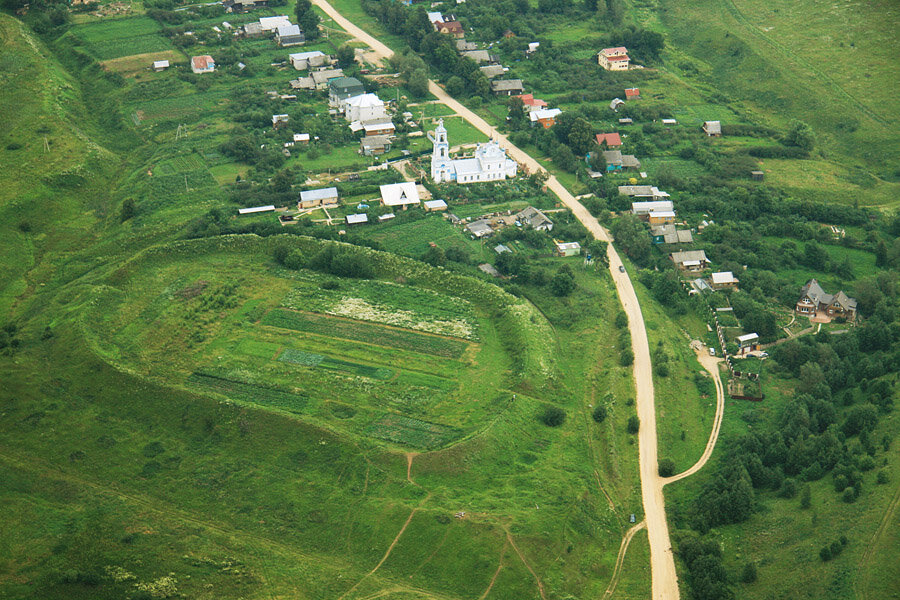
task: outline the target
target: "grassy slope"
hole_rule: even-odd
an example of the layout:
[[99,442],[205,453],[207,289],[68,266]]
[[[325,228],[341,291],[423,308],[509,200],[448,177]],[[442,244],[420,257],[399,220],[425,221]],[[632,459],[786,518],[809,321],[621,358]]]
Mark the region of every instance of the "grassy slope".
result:
[[[896,61],[889,43],[883,43],[897,29],[897,8],[884,1],[864,6],[834,5],[825,10],[811,2],[783,2],[765,3],[752,0],[703,0],[687,4],[661,0],[659,12],[643,16],[645,21],[667,32],[672,45],[668,62],[669,68],[719,96],[719,100],[753,113],[759,120],[783,130],[791,118],[810,122],[819,137],[818,152],[811,162],[824,179],[838,179],[842,184],[824,189],[821,183],[783,176],[776,167],[773,183],[784,185],[801,195],[828,195],[844,201],[894,206],[899,156],[896,117],[900,112],[900,103],[887,91],[897,87]],[[860,170],[864,182],[855,181],[848,169]],[[843,68],[850,61],[854,68]]]
[[[3,260],[0,276],[0,314],[7,314],[15,298],[30,286],[25,273],[39,265],[45,253],[80,242],[91,230],[96,214],[105,212],[104,174],[118,162],[117,158],[92,140],[84,118],[84,111],[78,86],[53,58],[46,48],[15,19],[0,13],[0,37],[2,44],[0,59],[4,92],[0,97],[0,194],[0,256]],[[42,268],[56,268],[45,263]]]

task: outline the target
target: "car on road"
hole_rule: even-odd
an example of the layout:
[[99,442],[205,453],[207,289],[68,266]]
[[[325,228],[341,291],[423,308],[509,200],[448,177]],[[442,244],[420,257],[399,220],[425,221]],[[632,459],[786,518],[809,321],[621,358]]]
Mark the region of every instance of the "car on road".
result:
[[760,358],[766,358],[770,355],[767,352],[763,351],[764,352],[760,352],[757,356]]
[[620,265],[619,267],[619,271],[623,273],[625,272],[625,268],[624,265]]

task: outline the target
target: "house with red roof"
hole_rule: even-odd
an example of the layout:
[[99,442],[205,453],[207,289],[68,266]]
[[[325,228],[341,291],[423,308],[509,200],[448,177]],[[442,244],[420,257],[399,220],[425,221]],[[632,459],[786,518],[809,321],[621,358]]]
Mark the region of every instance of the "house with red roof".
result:
[[640,93],[639,88],[626,88],[625,91],[626,100],[635,100],[640,98]]
[[605,145],[609,148],[617,148],[622,146],[622,141],[619,133],[612,132],[614,133],[605,133],[597,134],[596,137],[597,144],[601,146]]
[[439,33],[453,36],[455,38],[460,39],[465,37],[464,29],[459,21],[447,21],[440,23],[433,23]]
[[610,71],[628,70],[630,60],[627,54],[627,49],[624,47],[616,47],[614,48],[606,48],[600,51],[598,55],[598,64],[603,68]]
[[530,94],[522,94],[514,97],[521,98],[525,112],[531,112],[535,110],[543,109],[547,107],[547,102],[540,99],[534,98],[533,94],[529,93]]
[[213,72],[215,69],[215,64],[213,58],[208,55],[202,55],[200,56],[193,56],[191,59],[191,68],[194,73],[204,73]]

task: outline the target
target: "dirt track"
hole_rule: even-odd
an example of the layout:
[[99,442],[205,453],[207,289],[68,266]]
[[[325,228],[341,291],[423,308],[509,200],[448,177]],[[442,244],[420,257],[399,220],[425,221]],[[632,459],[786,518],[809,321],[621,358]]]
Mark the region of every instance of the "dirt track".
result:
[[[656,421],[651,362],[647,335],[639,303],[627,272],[619,272],[622,262],[612,244],[608,245],[608,255],[611,273],[623,308],[628,317],[634,355],[634,376],[636,387],[636,406],[641,425],[639,433],[639,451],[642,497],[650,547],[652,587],[652,597],[656,600],[674,600],[679,598],[678,583],[665,513],[663,490],[664,481],[658,476]],[[457,101],[433,81],[429,81],[429,91],[442,102],[486,135],[496,140],[507,149],[509,155],[530,173],[546,171],[536,160],[513,144],[483,119]],[[546,180],[547,187],[568,207],[597,240],[612,242],[610,235],[587,210],[553,175]],[[346,19],[325,0],[311,1],[355,38],[369,45],[376,57],[386,59],[394,54],[391,49]]]

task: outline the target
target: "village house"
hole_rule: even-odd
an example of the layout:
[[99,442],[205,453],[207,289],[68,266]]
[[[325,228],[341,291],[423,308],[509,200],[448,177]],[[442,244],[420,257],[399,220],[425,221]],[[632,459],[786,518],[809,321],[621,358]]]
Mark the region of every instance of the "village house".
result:
[[811,279],[801,290],[801,295],[795,307],[796,312],[802,315],[829,319],[838,317],[842,317],[850,321],[854,320],[857,312],[857,300],[849,297],[841,290],[836,295],[827,294],[815,279]]
[[224,0],[222,3],[227,12],[239,13],[254,9],[268,6],[268,0]]
[[161,60],[159,61],[154,61],[152,67],[155,72],[159,72],[164,70],[170,66],[169,60]]
[[306,133],[294,133],[293,136],[293,141],[296,143],[308,144],[310,140],[310,134]]
[[346,98],[340,102],[339,108],[344,114],[347,121],[359,121],[364,122],[378,120],[390,120],[387,115],[384,102],[375,94],[371,93],[367,93]]
[[252,22],[244,24],[240,28],[241,34],[245,37],[259,37],[264,33],[262,27],[259,22]]
[[647,216],[649,225],[652,227],[670,224],[674,224],[676,216],[675,211],[651,211]]
[[444,18],[441,12],[435,11],[430,11],[426,13],[429,21],[435,26],[435,31],[437,31],[436,26],[437,25],[444,22]]
[[749,352],[755,351],[759,349],[759,335],[756,333],[750,333],[735,337],[735,343],[738,347],[738,351],[739,355],[743,355]]
[[298,204],[298,209],[306,209],[319,207],[329,205],[337,205],[339,201],[339,194],[337,188],[333,187],[316,189],[300,192]]
[[276,115],[272,115],[272,124],[274,129],[279,129],[287,126],[289,119],[289,114],[278,114]]
[[554,240],[555,247],[557,255],[561,257],[568,257],[580,255],[581,251],[581,245],[577,242],[562,242]]
[[622,142],[620,134],[616,132],[612,132],[610,133],[601,133],[596,135],[596,141],[598,145],[612,149],[621,147],[623,142]]
[[366,156],[375,156],[387,153],[391,148],[391,141],[389,136],[385,135],[364,136],[360,141],[360,153]]
[[646,201],[632,202],[632,214],[646,221],[649,213],[663,211],[674,211],[674,205],[672,201],[664,200],[660,200],[656,201]]
[[287,47],[305,44],[305,37],[299,26],[293,24],[291,25],[278,27],[275,38],[277,46],[282,47]]
[[259,20],[261,30],[266,33],[276,33],[279,27],[286,27],[291,25],[289,17],[284,15],[278,15],[280,16],[262,17]]
[[420,198],[419,193],[414,182],[401,182],[403,183],[389,184],[380,186],[381,200],[383,205],[391,207],[395,206],[399,206],[406,210],[409,205],[420,204]]
[[212,57],[208,55],[201,55],[191,57],[191,71],[198,74],[213,72],[215,69],[215,63]]
[[486,78],[491,79],[501,76],[506,73],[507,69],[500,65],[486,65],[478,68],[484,74]]
[[658,200],[671,197],[668,193],[660,190],[656,187],[647,185],[639,186],[624,185],[626,186],[618,186],[618,193],[621,195],[639,198],[650,198],[654,200]]
[[524,112],[529,112],[546,108],[547,106],[547,102],[540,99],[534,98],[533,94],[529,93],[530,94],[523,94],[516,96],[518,98],[522,100]]
[[553,228],[553,222],[541,211],[535,207],[529,206],[515,215],[516,221],[522,225],[526,225],[537,231],[551,231]]
[[478,45],[472,42],[468,42],[463,39],[456,41],[456,50],[461,53],[471,51],[478,50]]
[[720,137],[722,134],[721,124],[720,121],[705,121],[702,128],[705,133],[710,137]]
[[689,244],[693,242],[692,232],[689,230],[677,230],[675,224],[662,224],[664,225],[651,226],[650,231],[652,243],[669,245],[680,244]]
[[613,48],[606,48],[600,51],[598,55],[598,64],[606,70],[613,71],[628,70],[630,60],[627,54],[627,49],[624,47],[615,47]]
[[493,93],[499,96],[512,96],[522,94],[524,91],[523,83],[521,79],[510,79],[508,80],[494,80],[490,82],[491,89]]
[[383,135],[390,136],[395,133],[395,127],[392,121],[387,117],[365,122],[359,122],[362,126],[365,136],[376,136]]
[[324,66],[332,64],[333,59],[328,55],[319,50],[306,52],[290,54],[289,59],[293,67],[297,70],[306,70],[313,68]]
[[423,202],[423,207],[426,212],[436,212],[443,211],[447,210],[448,206],[445,201],[440,199],[436,199]]
[[486,143],[477,145],[473,158],[451,159],[449,155],[449,143],[447,137],[447,131],[443,124],[443,119],[440,119],[433,136],[429,133],[428,138],[433,144],[433,150],[431,162],[431,176],[434,183],[453,182],[464,184],[499,180],[515,177],[518,166],[516,162],[508,158],[505,150],[501,148],[497,142],[492,140]]
[[529,117],[532,127],[539,125],[546,129],[551,128],[556,122],[556,118],[563,112],[559,109],[556,108],[552,109],[540,109],[529,112]]
[[494,233],[493,229],[487,220],[483,219],[479,219],[468,224],[464,228],[470,235],[474,239],[481,239]]
[[706,256],[704,250],[690,250],[686,251],[675,252],[670,255],[670,258],[680,270],[690,272],[697,272],[705,269],[711,264]]
[[626,100],[635,100],[640,99],[640,93],[639,88],[626,88],[624,91]]
[[710,284],[713,290],[732,289],[736,288],[739,281],[730,270],[725,272],[715,272],[710,275]]
[[434,25],[437,32],[445,35],[449,35],[457,39],[461,39],[464,38],[465,34],[462,24],[458,21],[444,21],[446,22],[434,23]]
[[[322,90],[329,89],[332,80],[334,80],[343,78],[343,70],[340,68],[324,68],[309,73],[316,90]],[[363,90],[357,93],[364,93],[364,88]],[[336,102],[333,106],[338,106]]]
[[492,63],[497,62],[496,57],[491,54],[486,50],[467,50],[459,52],[461,55],[470,59],[477,63]]
[[[328,80],[327,85],[329,92],[329,102],[332,107],[338,108],[342,101],[365,93],[365,89],[362,83],[354,77],[348,77],[338,76]],[[314,80],[316,74],[321,72],[313,72]]]
[[603,152],[603,157],[606,163],[606,171],[609,172],[621,170],[627,168],[636,169],[640,167],[640,161],[633,155],[623,155],[619,150],[607,150]]

